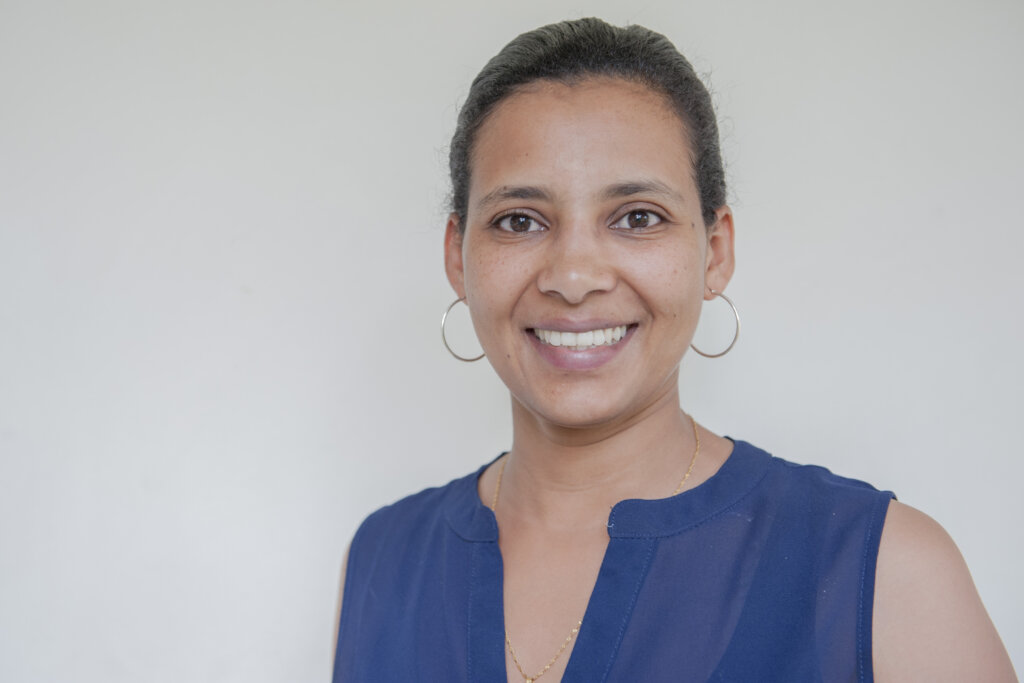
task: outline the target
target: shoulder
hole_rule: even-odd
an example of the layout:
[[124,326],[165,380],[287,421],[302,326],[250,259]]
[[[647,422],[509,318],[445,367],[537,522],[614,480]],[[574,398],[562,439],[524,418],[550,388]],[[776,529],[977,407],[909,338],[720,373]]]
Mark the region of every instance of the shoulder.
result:
[[482,469],[454,480],[443,486],[428,488],[376,510],[362,522],[351,542],[348,564],[349,571],[357,571],[361,568],[368,569],[385,557],[407,559],[417,552],[423,552],[449,531],[459,532],[468,519],[473,520],[481,516],[482,505],[477,492],[477,480]]
[[874,530],[876,544],[889,502],[893,497],[893,492],[878,489],[867,482],[839,475],[822,466],[796,463],[776,457],[742,442],[738,442],[736,447],[742,446],[745,453],[750,452],[766,460],[766,474],[762,488],[765,493],[785,504],[796,506],[809,514],[827,514],[835,523],[842,519],[856,520]]
[[[732,477],[740,482],[730,488],[743,491],[744,505],[767,519],[776,519],[790,536],[804,538],[812,545],[815,539],[830,538],[833,544],[841,542],[852,549],[857,548],[872,566],[892,492],[878,489],[866,482],[838,475],[821,466],[799,464],[776,457],[743,441],[736,441],[734,451],[727,462],[713,479],[720,480]],[[819,553],[813,553],[815,561],[826,559]]]
[[393,538],[397,535],[419,532],[442,521],[462,504],[474,502],[470,497],[475,495],[475,480],[479,473],[473,473],[442,486],[428,488],[377,509],[364,520],[357,531],[352,543],[354,550],[365,538],[385,536]]
[[465,514],[462,509],[468,507],[472,509],[476,499],[476,481],[479,471],[438,487],[429,488],[378,509],[363,520],[350,543],[343,562],[338,612],[342,616],[351,611],[350,599],[362,600],[367,595],[366,586],[375,581],[384,586],[401,585],[404,570],[420,565],[435,552],[454,516]]
[[360,527],[360,531],[364,528],[371,528],[381,525],[389,525],[404,519],[417,520],[443,513],[444,502],[459,486],[463,479],[457,479],[443,486],[428,488],[410,495],[377,509],[366,518]]
[[873,658],[876,681],[959,681],[964,680],[1015,681],[1012,665],[978,595],[966,564],[952,539],[938,523],[923,513],[909,506],[892,501],[883,528],[877,563],[873,618]]
[[877,488],[866,482],[836,474],[827,468],[819,465],[795,463],[775,456],[771,456],[771,465],[783,476],[805,487],[819,488],[834,494],[851,493],[861,493],[867,495],[882,493],[888,497],[892,496],[891,492],[880,492]]

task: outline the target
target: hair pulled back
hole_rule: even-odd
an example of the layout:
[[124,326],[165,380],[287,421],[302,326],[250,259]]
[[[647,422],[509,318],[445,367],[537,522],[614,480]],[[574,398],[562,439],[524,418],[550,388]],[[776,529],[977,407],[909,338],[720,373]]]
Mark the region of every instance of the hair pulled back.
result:
[[473,146],[479,128],[498,104],[525,85],[538,80],[549,80],[572,85],[589,76],[617,77],[643,84],[666,97],[685,126],[691,146],[691,163],[701,203],[702,218],[708,228],[715,222],[715,210],[726,203],[726,188],[716,120],[709,93],[690,64],[666,37],[641,26],[615,27],[597,18],[585,18],[544,26],[516,37],[488,62],[472,83],[468,96],[460,111],[449,154],[450,175],[453,189],[451,210],[459,217],[460,231],[465,229]]

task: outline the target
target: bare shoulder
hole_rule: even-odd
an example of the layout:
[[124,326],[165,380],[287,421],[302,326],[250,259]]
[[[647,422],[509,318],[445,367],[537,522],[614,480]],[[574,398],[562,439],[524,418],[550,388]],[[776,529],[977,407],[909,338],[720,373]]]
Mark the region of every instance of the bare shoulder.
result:
[[882,535],[877,565],[873,618],[873,658],[875,679],[881,683],[889,681],[970,681],[1013,682],[1017,680],[1005,649],[981,601],[963,557],[946,531],[930,517],[912,507],[893,501],[890,505]]

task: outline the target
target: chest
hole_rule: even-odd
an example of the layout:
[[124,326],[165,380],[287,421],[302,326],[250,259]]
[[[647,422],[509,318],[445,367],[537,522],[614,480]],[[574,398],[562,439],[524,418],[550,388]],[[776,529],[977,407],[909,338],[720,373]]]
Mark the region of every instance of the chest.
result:
[[[669,534],[664,531],[687,511],[671,510],[663,522],[654,516],[610,518],[605,551],[502,550],[495,528],[471,534],[473,526],[439,522],[406,531],[394,518],[374,519],[353,543],[339,637],[334,681],[520,681],[509,673],[505,629],[524,654],[536,646],[535,659],[523,663],[528,676],[537,672],[555,652],[582,612],[582,626],[560,659],[563,683],[637,680],[706,681],[710,680],[809,681],[871,680],[870,634],[874,555],[889,496],[868,491],[867,498],[847,515],[827,497],[801,496],[799,505],[773,505],[778,495],[717,508],[719,512]],[[660,526],[660,533],[644,534],[644,528]],[[489,509],[481,513],[494,524]]]
[[602,564],[608,542],[608,537],[603,525],[592,532],[503,534],[500,546],[503,569],[503,607],[506,636],[506,670],[510,681],[531,680],[543,676],[545,681],[556,682],[560,680],[575,647],[577,636]]

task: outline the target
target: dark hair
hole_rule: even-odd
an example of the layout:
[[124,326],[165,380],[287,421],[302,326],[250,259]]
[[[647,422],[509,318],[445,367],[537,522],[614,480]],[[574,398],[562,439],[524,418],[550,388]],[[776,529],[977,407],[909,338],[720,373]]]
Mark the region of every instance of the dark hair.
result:
[[685,126],[691,146],[691,163],[700,197],[702,216],[707,228],[715,222],[715,210],[726,203],[725,179],[715,116],[709,93],[690,64],[666,37],[641,26],[615,27],[595,17],[544,26],[516,37],[488,62],[474,80],[467,98],[460,111],[449,154],[449,163],[452,186],[452,210],[459,218],[460,230],[464,230],[468,203],[471,155],[477,131],[499,102],[516,93],[520,87],[538,80],[550,80],[572,85],[589,76],[610,76],[641,83],[666,97]]

